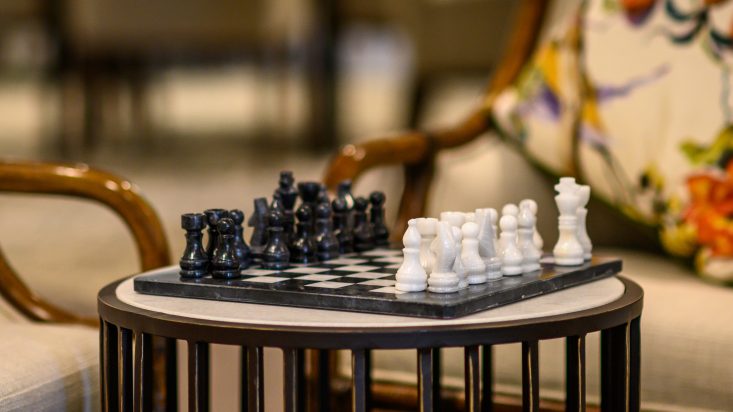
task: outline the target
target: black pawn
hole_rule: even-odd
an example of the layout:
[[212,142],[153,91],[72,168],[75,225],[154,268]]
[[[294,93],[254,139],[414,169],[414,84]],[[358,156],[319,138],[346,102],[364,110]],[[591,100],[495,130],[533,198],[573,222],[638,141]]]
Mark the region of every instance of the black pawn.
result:
[[208,227],[208,241],[206,249],[206,252],[209,259],[211,262],[213,255],[214,251],[218,245],[219,237],[217,226],[218,220],[226,216],[227,211],[223,209],[210,209],[203,211],[206,216]]
[[330,206],[330,198],[327,189],[326,185],[322,183],[319,183],[319,190],[317,200],[319,204],[324,203],[328,203]]
[[345,200],[341,198],[337,198],[332,201],[333,217],[333,226],[334,232],[339,244],[339,253],[343,254],[354,252],[353,245],[354,241],[351,229],[348,224],[348,208]]
[[322,203],[317,206],[316,213],[316,230],[315,234],[316,238],[316,244],[317,256],[319,260],[324,261],[336,258],[339,254],[339,245],[338,240],[334,234],[331,218],[331,207],[329,203]]
[[374,241],[374,237],[371,224],[367,219],[367,215],[366,211],[368,206],[368,201],[362,197],[355,198],[354,229],[353,233],[354,239],[354,250],[358,252],[368,251],[375,247]]
[[380,246],[389,246],[389,231],[384,222],[384,210],[385,196],[383,192],[379,191],[375,191],[370,194],[369,200],[371,204],[370,215],[370,222],[371,222],[375,245]]
[[311,207],[303,203],[298,209],[295,214],[298,220],[296,227],[296,233],[293,241],[290,247],[290,260],[294,263],[312,263],[317,261],[316,252],[316,247],[310,225],[313,216]]
[[283,229],[284,218],[282,213],[276,209],[272,209],[268,215],[268,241],[262,253],[262,267],[266,269],[279,270],[285,269],[289,267],[290,253],[287,245],[284,240]]
[[[320,189],[320,184],[316,182],[299,182],[297,185],[298,190],[302,203],[308,205],[313,213],[314,212],[318,203],[318,197]],[[312,230],[314,222],[314,217],[312,213],[310,224]]]
[[288,240],[288,244],[290,244],[294,236],[294,228],[295,222],[294,209],[298,194],[298,193],[294,186],[294,180],[292,172],[288,171],[282,171],[280,174],[279,186],[276,192],[278,194],[284,210],[285,219],[284,226],[284,231]]
[[240,276],[239,268],[240,264],[237,255],[234,242],[235,238],[235,224],[231,218],[220,218],[217,224],[217,228],[219,235],[219,240],[211,261],[211,273],[214,278],[225,279],[232,279]]
[[253,251],[253,252],[261,250],[267,242],[267,218],[268,210],[267,199],[263,197],[254,199],[254,210],[248,222],[248,226],[253,227],[253,231],[249,243]]
[[182,256],[179,262],[180,266],[180,275],[185,278],[198,278],[206,276],[209,260],[203,246],[202,239],[203,235],[201,231],[203,230],[206,224],[206,216],[201,213],[190,213],[181,215],[181,226],[186,232],[186,246]]
[[234,246],[240,266],[240,269],[247,269],[251,263],[252,258],[250,249],[244,240],[243,235],[243,229],[242,225],[244,221],[244,214],[240,209],[235,209],[228,212],[228,217],[235,223],[235,231]]

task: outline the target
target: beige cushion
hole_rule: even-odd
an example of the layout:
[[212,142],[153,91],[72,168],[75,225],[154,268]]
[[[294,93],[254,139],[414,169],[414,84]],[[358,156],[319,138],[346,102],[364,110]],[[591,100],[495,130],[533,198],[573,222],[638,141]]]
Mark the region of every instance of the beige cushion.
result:
[[98,331],[88,327],[7,322],[3,321],[0,325],[0,411],[90,411],[99,409],[99,394]]
[[[733,410],[733,290],[706,284],[685,268],[664,257],[623,250],[607,250],[603,253],[622,256],[624,263],[624,275],[639,283],[645,291],[644,308],[641,325],[642,338],[642,404],[644,410]],[[541,396],[549,398],[562,399],[564,384],[564,340],[541,342],[540,361]],[[415,382],[415,351],[378,351],[375,355],[375,379]],[[497,391],[507,393],[519,393],[521,384],[519,345],[503,345],[495,351]],[[587,360],[588,399],[597,403],[599,390],[598,334],[592,334],[587,341]],[[463,381],[463,359],[461,349],[445,350],[444,360],[445,380],[448,385],[461,386]]]

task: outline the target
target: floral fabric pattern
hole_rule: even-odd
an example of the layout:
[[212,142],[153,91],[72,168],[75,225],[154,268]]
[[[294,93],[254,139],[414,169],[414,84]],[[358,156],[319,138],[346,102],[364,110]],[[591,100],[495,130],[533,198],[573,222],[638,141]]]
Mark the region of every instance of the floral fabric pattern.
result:
[[494,120],[503,136],[515,142],[542,166],[557,175],[573,175],[593,186],[593,192],[639,223],[657,228],[663,245],[669,253],[689,259],[701,276],[733,285],[733,109],[731,65],[733,61],[733,0],[585,0],[557,33],[541,46],[514,86],[501,95],[494,106]]

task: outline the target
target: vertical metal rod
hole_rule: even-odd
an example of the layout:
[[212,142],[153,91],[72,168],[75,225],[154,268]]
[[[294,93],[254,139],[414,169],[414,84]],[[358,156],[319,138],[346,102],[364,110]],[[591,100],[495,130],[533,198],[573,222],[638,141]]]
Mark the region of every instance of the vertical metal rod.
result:
[[331,395],[330,391],[331,377],[331,367],[330,354],[328,350],[317,350],[318,362],[318,396],[319,412],[330,412],[330,401]]
[[209,343],[188,341],[188,386],[189,412],[203,412],[208,411],[209,405]]
[[104,336],[102,362],[104,363],[103,379],[105,386],[104,397],[103,402],[104,406],[102,409],[110,412],[117,411],[119,405],[118,378],[119,374],[118,369],[118,329],[115,325],[105,322],[101,325],[104,330]]
[[307,387],[306,388],[307,383],[305,367],[306,357],[306,353],[305,349],[298,349],[297,364],[297,371],[298,375],[297,386],[298,395],[297,399],[298,403],[297,409],[300,411],[306,411]]
[[365,399],[367,411],[371,408],[372,402],[372,382],[371,378],[372,366],[372,351],[366,348],[365,353]]
[[366,351],[363,349],[354,349],[352,352],[352,411],[357,412],[366,412],[366,376],[367,372],[366,367]]
[[629,359],[629,323],[601,331],[601,411],[628,411],[629,402],[630,368]]
[[482,392],[481,397],[481,412],[493,412],[493,354],[492,345],[482,345],[482,368],[481,372],[482,376],[482,384],[481,388]]
[[99,318],[100,322],[99,333],[99,351],[100,367],[99,371],[100,395],[100,411],[106,412],[106,403],[105,370],[106,366],[105,347],[106,349],[105,340],[105,323],[103,319]]
[[640,317],[635,318],[637,319],[632,320],[629,333],[629,411],[634,412],[638,412],[640,409],[640,368],[641,366]]
[[241,396],[240,401],[240,410],[243,412],[247,412],[249,407],[249,382],[248,359],[248,349],[246,346],[242,346],[240,352],[241,356],[240,361],[240,374],[241,380],[240,387],[241,385],[240,392]]
[[441,395],[442,365],[442,353],[440,348],[434,348],[432,352],[433,352],[433,363],[432,361],[433,369],[433,376],[432,389],[433,403],[439,410],[441,405],[442,399]]
[[586,379],[585,344],[585,335],[581,336],[570,336],[566,338],[566,411],[583,412],[586,410]]
[[538,346],[538,341],[529,341],[527,342],[522,342],[522,389],[523,411],[528,412],[539,412],[539,385]]
[[119,411],[125,411],[132,410],[133,389],[132,358],[133,353],[132,340],[132,331],[121,327],[118,334],[119,347],[118,358],[119,378],[118,382],[119,388]]
[[292,412],[299,411],[298,407],[300,404],[298,400],[298,376],[299,378],[298,367],[299,362],[298,357],[299,353],[298,349],[283,348],[284,383],[284,399],[285,411]]
[[177,355],[178,351],[177,344],[177,340],[173,338],[165,338],[165,406],[166,412],[176,412],[178,408],[178,359]]
[[480,381],[481,375],[479,357],[479,345],[474,346],[469,346],[464,348],[464,368],[465,390],[465,401],[466,405],[465,410],[471,412],[479,412],[480,408]]
[[260,412],[264,412],[264,393],[263,360],[263,349],[260,347],[242,347],[241,376],[242,381],[241,390],[242,395],[241,406],[241,411]]
[[432,412],[434,403],[434,377],[435,355],[438,349],[428,348],[421,348],[417,350],[418,352],[418,394],[419,408],[420,412]]
[[136,411],[151,411],[153,407],[152,386],[152,336],[139,331],[134,331],[134,386],[133,409]]

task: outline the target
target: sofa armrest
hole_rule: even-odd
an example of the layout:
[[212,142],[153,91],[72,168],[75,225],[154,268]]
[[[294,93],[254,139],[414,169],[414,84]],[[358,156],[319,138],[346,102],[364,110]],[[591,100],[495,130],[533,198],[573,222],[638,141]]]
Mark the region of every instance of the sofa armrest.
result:
[[[148,270],[169,264],[169,249],[161,223],[152,208],[138,192],[137,187],[128,181],[112,174],[95,169],[83,164],[73,164],[0,161],[0,192],[28,193],[61,195],[92,200],[111,208],[124,222],[131,232],[136,244],[142,270]],[[57,307],[38,296],[24,283],[0,252],[0,294],[22,313],[34,321],[97,324],[97,319],[84,319]]]

